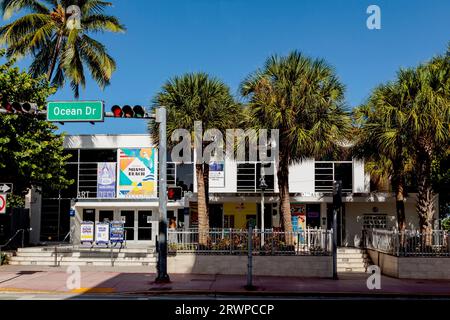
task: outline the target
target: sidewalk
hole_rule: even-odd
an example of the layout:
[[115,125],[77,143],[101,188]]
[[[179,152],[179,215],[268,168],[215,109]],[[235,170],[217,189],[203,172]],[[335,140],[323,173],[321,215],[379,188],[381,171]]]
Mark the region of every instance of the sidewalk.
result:
[[138,294],[155,295],[178,294],[209,294],[262,296],[267,295],[315,295],[319,294],[328,295],[365,295],[369,296],[380,295],[425,296],[450,296],[450,280],[420,280],[396,279],[382,276],[380,290],[369,290],[365,283],[370,274],[339,274],[339,280],[306,278],[274,277],[254,277],[253,283],[256,288],[253,292],[245,290],[246,276],[182,274],[170,275],[172,283],[168,284],[154,284],[155,273],[146,273],[147,268],[143,267],[104,267],[81,267],[81,289],[68,289],[66,284],[70,275],[66,272],[66,268],[59,267],[23,266],[1,266],[0,271],[0,293],[13,292],[17,293],[74,294],[92,294],[96,293],[109,294]]

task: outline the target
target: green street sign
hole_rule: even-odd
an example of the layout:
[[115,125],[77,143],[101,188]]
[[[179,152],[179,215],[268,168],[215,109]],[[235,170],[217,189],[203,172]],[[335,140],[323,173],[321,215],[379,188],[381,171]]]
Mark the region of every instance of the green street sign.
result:
[[47,120],[51,122],[104,122],[104,103],[101,101],[54,101],[47,103]]

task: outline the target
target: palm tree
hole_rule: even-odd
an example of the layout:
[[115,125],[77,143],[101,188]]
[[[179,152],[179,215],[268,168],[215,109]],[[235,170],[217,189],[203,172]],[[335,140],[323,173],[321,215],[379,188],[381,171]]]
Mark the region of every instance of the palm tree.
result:
[[408,136],[406,130],[406,122],[408,107],[410,103],[409,92],[396,83],[389,83],[385,85],[381,85],[374,90],[366,105],[356,108],[353,113],[358,129],[356,133],[355,145],[351,148],[355,157],[367,160],[366,168],[370,168],[369,172],[373,173],[377,176],[389,177],[396,199],[396,208],[398,228],[401,232],[406,229],[406,223],[405,208],[404,204],[406,189],[405,182],[405,178],[410,168],[411,155],[408,155]]
[[[202,136],[205,131],[209,129],[217,129],[224,134],[227,129],[235,128],[236,124],[240,121],[241,107],[235,101],[230,93],[230,89],[221,81],[204,73],[191,73],[176,77],[166,82],[154,100],[155,105],[167,107],[167,134],[169,138],[176,129],[185,129],[194,134],[194,122],[200,121],[202,125]],[[209,212],[208,208],[209,196],[209,163],[202,162],[196,162],[195,168],[197,181],[198,215],[199,239],[200,244],[206,245],[208,240],[209,222]],[[153,121],[148,125],[154,141],[158,142],[158,136],[157,123]],[[202,142],[202,150],[208,145]],[[194,143],[194,137],[190,140]]]
[[349,130],[350,126],[350,119],[344,109],[344,87],[339,81],[332,67],[320,59],[312,59],[295,51],[284,57],[273,56],[268,58],[263,69],[257,71],[248,77],[241,85],[241,94],[248,99],[250,119],[254,119],[254,126],[264,128],[279,129],[279,157],[277,171],[278,183],[280,195],[280,211],[285,232],[292,232],[289,187],[289,166],[311,157],[320,157],[332,151]]
[[404,87],[408,87],[413,97],[407,120],[408,134],[411,141],[411,147],[415,155],[415,160],[418,179],[418,191],[417,212],[419,216],[421,231],[429,234],[433,228],[433,222],[435,211],[435,196],[432,184],[432,162],[449,149],[450,143],[450,56],[442,55],[412,70],[401,71],[398,80]]
[[[18,57],[30,55],[34,58],[30,68],[30,73],[35,77],[46,74],[48,80],[58,87],[62,87],[68,79],[76,98],[78,98],[80,85],[84,88],[86,83],[85,68],[88,68],[93,78],[102,89],[109,84],[112,75],[116,68],[115,60],[108,54],[104,45],[90,37],[88,33],[105,32],[124,32],[125,28],[116,17],[103,14],[105,8],[112,6],[110,2],[90,0],[0,0],[0,11],[5,19],[9,19],[14,13],[26,11],[25,15],[0,28],[0,45],[5,44],[8,48],[7,53],[9,57]],[[77,5],[81,11],[81,28],[70,28],[68,22],[72,13],[67,10],[70,5]]]

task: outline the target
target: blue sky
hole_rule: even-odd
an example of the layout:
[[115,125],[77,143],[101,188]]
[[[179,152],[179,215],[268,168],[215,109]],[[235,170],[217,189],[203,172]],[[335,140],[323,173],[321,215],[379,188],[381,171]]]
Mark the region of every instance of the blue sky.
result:
[[[312,57],[322,57],[334,66],[341,80],[346,86],[346,99],[350,108],[364,102],[373,87],[380,83],[393,79],[398,68],[413,66],[445,51],[450,38],[450,1],[446,0],[370,0],[277,0],[112,0],[114,7],[107,12],[118,16],[128,29],[125,34],[93,35],[104,43],[119,65],[110,85],[102,92],[91,80],[79,99],[92,100],[105,100],[107,109],[116,104],[140,104],[149,106],[153,97],[167,79],[186,72],[203,71],[220,78],[230,86],[233,93],[238,95],[238,87],[243,78],[262,65],[267,57],[273,54],[284,55],[295,48]],[[115,133],[146,133],[146,124],[144,120],[116,119],[106,119],[105,123],[89,124],[66,124],[60,129],[70,134]],[[367,15],[366,10],[371,3],[381,7],[381,30],[369,30],[366,26]],[[52,100],[70,100],[74,97],[68,87],[53,95]],[[25,67],[28,61],[21,61],[20,66]]]

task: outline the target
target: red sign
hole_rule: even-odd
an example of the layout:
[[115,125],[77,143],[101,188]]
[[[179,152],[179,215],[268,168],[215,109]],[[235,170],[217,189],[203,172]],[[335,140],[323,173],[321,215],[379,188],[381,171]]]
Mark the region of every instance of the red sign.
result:
[[0,194],[0,214],[2,214],[6,213],[6,196],[7,198],[6,194]]

